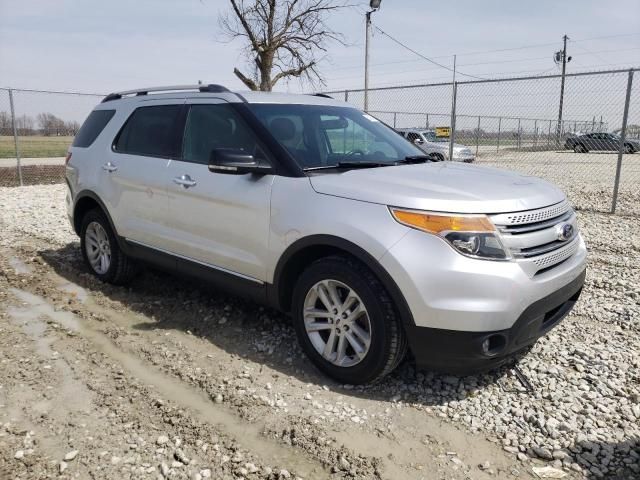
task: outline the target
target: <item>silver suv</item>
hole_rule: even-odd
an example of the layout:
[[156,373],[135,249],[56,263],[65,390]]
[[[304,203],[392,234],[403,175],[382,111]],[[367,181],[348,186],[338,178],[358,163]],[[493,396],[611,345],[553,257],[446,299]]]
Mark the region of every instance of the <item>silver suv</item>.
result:
[[321,370],[342,383],[369,383],[391,372],[411,349],[418,366],[462,374],[492,369],[519,356],[567,315],[580,295],[585,276],[586,249],[576,223],[576,216],[561,190],[542,180],[505,171],[447,162],[435,162],[380,121],[344,103],[320,96],[252,92],[236,93],[216,85],[154,88],[111,94],[89,115],[68,153],[66,202],[71,223],[80,238],[82,253],[89,269],[101,280],[117,284],[127,283],[144,263],[200,278],[291,314],[302,349]]
[[[396,131],[423,151],[437,161],[449,160],[449,138],[436,137],[436,131],[414,128],[406,128],[404,129],[396,129]],[[452,161],[456,161],[468,163],[474,162],[475,156],[469,147],[460,144],[454,143],[452,153]]]

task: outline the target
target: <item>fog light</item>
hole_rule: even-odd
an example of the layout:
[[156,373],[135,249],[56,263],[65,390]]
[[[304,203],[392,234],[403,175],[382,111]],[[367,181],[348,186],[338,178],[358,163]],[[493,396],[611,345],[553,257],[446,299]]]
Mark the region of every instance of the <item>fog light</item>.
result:
[[501,334],[496,334],[488,336],[484,339],[481,345],[482,351],[485,355],[490,356],[494,356],[499,354],[505,349],[506,345],[506,337]]

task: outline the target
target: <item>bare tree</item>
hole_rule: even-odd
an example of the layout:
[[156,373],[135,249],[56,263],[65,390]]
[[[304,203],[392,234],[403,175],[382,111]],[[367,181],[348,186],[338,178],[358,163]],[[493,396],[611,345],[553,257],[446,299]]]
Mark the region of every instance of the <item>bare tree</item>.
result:
[[12,134],[12,125],[11,118],[8,112],[0,111],[0,135],[8,135]]
[[26,115],[16,117],[16,125],[17,133],[22,136],[33,135],[34,133],[34,119]]
[[325,21],[327,15],[344,7],[345,3],[334,0],[230,0],[232,10],[220,15],[219,22],[224,33],[229,39],[241,38],[246,42],[245,53],[248,59],[256,65],[256,73],[248,77],[237,68],[233,69],[235,74],[250,90],[271,91],[280,79],[295,78],[305,79],[313,83],[324,83],[318,69],[318,53],[327,51],[328,43],[335,41],[343,44],[343,36],[329,28]]
[[47,136],[54,135],[61,135],[64,130],[64,121],[52,114],[47,112],[37,114],[37,122],[41,129],[43,134]]

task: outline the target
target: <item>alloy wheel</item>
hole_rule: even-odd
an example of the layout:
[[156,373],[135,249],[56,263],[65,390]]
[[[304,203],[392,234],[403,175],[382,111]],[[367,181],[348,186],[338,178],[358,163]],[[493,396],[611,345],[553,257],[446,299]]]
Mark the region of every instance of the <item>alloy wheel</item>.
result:
[[316,283],[309,290],[305,298],[303,316],[305,329],[309,339],[317,352],[327,361],[334,365],[341,367],[351,367],[361,362],[366,356],[371,345],[371,322],[366,307],[356,292],[343,282],[331,279],[327,279]]
[[90,264],[96,273],[101,274],[105,274],[109,269],[111,262],[111,248],[108,236],[105,230],[100,223],[93,221],[87,227],[85,233],[86,254]]

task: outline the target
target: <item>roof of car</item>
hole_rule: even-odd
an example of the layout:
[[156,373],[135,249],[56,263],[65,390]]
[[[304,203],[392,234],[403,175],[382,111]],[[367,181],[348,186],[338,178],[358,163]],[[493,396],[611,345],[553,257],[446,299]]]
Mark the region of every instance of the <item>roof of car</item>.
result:
[[348,106],[345,102],[337,100],[323,94],[295,94],[275,92],[251,91],[232,91],[222,86],[212,84],[208,85],[186,85],[159,87],[150,87],[111,93],[102,100],[103,104],[107,103],[113,105],[111,102],[139,102],[153,100],[192,98],[202,99],[211,98],[223,99],[231,103],[255,103],[321,105]]
[[433,131],[433,130],[426,128],[396,128],[397,131],[408,132],[415,132],[420,133],[425,132],[429,132]]

